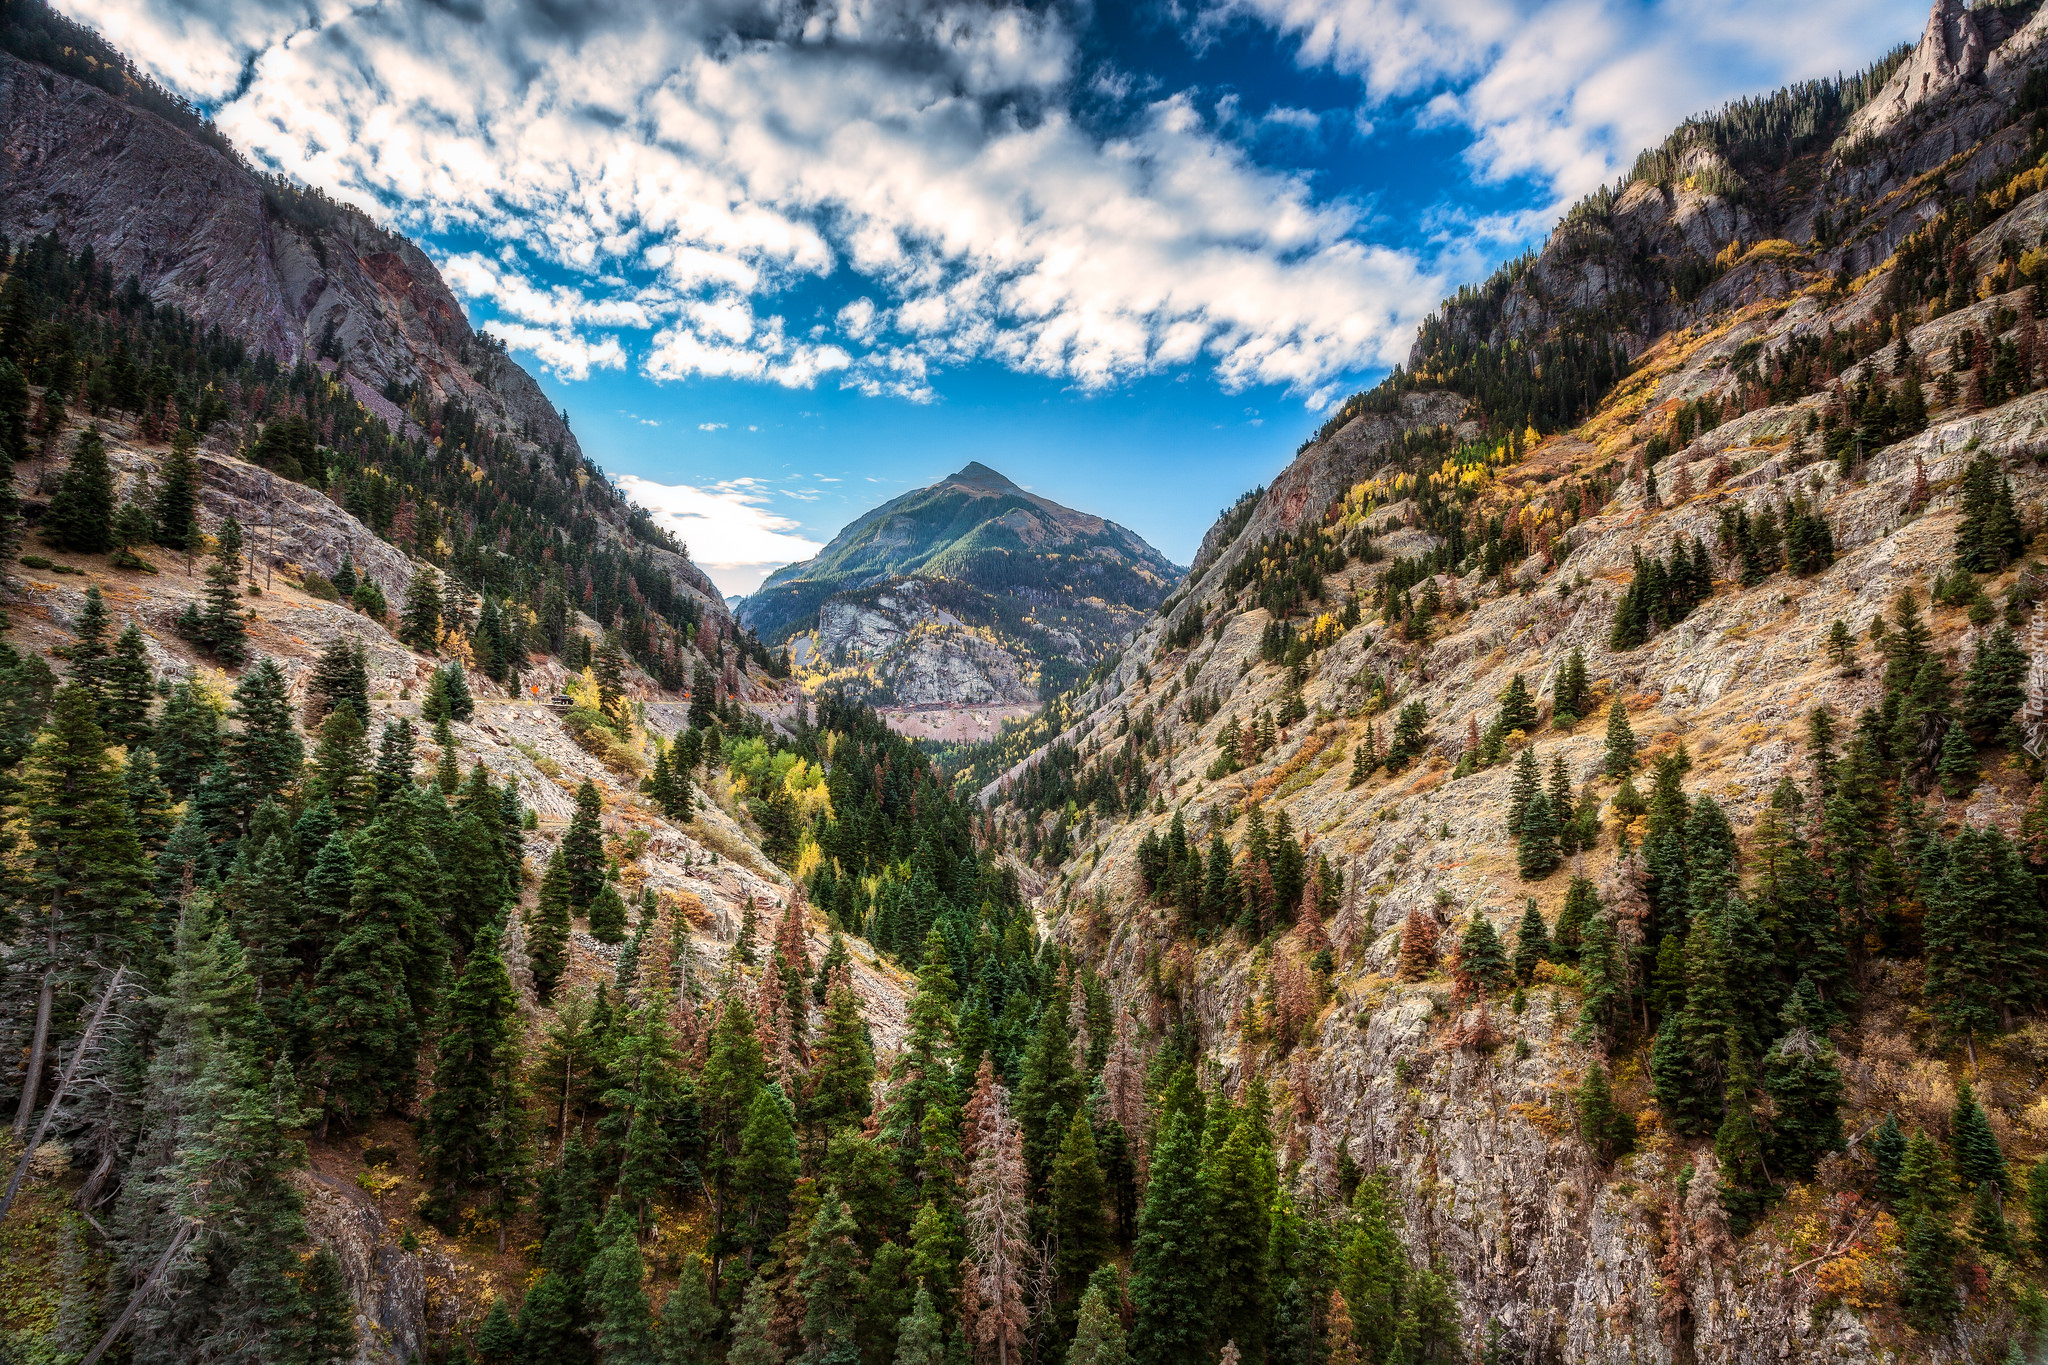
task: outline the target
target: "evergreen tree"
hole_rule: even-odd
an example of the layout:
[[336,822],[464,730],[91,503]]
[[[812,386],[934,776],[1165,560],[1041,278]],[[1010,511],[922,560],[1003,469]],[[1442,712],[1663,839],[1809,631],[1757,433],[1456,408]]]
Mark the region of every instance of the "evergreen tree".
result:
[[1094,1134],[1084,1112],[1076,1111],[1066,1130],[1065,1139],[1050,1176],[1051,1224],[1057,1249],[1054,1266],[1063,1297],[1079,1297],[1110,1248],[1103,1214],[1107,1192],[1098,1162]]
[[791,1197],[798,1173],[797,1146],[790,1113],[776,1086],[764,1084],[755,1093],[740,1137],[738,1158],[733,1171],[732,1194],[738,1218],[737,1233],[745,1264],[751,1269],[785,1228],[791,1211]]
[[544,1272],[527,1292],[520,1314],[520,1359],[527,1361],[546,1361],[553,1365],[584,1365],[592,1359],[587,1340],[576,1325],[575,1298],[571,1282],[560,1272],[551,1269]]
[[1055,1007],[1042,1010],[1027,1054],[1016,1096],[1016,1113],[1023,1132],[1025,1157],[1035,1191],[1043,1191],[1066,1132],[1065,1117],[1078,1113],[1084,1096],[1083,1081],[1074,1068],[1072,1043],[1064,1009]]
[[233,772],[235,808],[243,821],[263,802],[283,797],[299,776],[305,760],[303,743],[294,724],[284,674],[274,659],[266,657],[244,675],[233,693],[231,716],[240,726],[226,738],[226,756]]
[[1522,815],[1518,837],[1518,869],[1520,877],[1526,881],[1542,880],[1555,871],[1562,861],[1558,824],[1548,797],[1539,790],[1530,799]]
[[709,1292],[702,1257],[693,1255],[686,1260],[675,1288],[671,1290],[663,1306],[657,1340],[661,1365],[717,1365],[715,1342],[720,1326],[718,1313]]
[[59,549],[84,554],[101,554],[113,548],[112,523],[115,501],[112,473],[97,425],[89,426],[79,437],[69,463],[40,525],[44,536]]
[[1598,893],[1590,879],[1582,875],[1575,875],[1569,884],[1564,903],[1558,916],[1551,950],[1563,960],[1568,960],[1578,952],[1585,927],[1602,908]]
[[600,1359],[607,1365],[657,1365],[651,1309],[642,1283],[646,1268],[636,1239],[636,1227],[616,1202],[599,1233],[601,1247],[585,1270],[585,1301]]
[[35,1111],[45,1070],[52,1062],[53,1024],[59,994],[90,996],[99,972],[123,964],[146,968],[155,956],[149,930],[152,879],[146,856],[133,828],[121,774],[107,748],[92,693],[76,682],[57,691],[48,722],[27,758],[20,796],[29,848],[15,873],[23,933],[12,961],[17,971],[36,977],[36,1004],[16,1122],[21,1133]]
[[206,574],[208,584],[203,594],[204,608],[190,603],[174,624],[180,636],[229,665],[240,663],[246,655],[246,628],[242,613],[239,590],[241,533],[238,523],[231,516],[223,522]]
[[397,633],[401,641],[417,651],[432,654],[438,647],[441,623],[441,583],[438,575],[432,567],[422,567],[414,576],[407,589],[406,602],[401,614]]
[[316,725],[338,708],[347,707],[354,712],[360,734],[371,718],[366,649],[360,640],[350,636],[338,636],[322,653],[308,682],[308,721]]
[[843,983],[831,985],[827,996],[825,1026],[815,1051],[806,1106],[806,1121],[820,1132],[832,1133],[848,1125],[859,1125],[869,1114],[875,1069],[872,1049],[851,987]]
[[477,1358],[484,1365],[514,1365],[520,1342],[518,1326],[503,1297],[493,1298],[491,1307],[474,1339],[473,1348]]
[[134,745],[147,737],[151,730],[149,715],[154,695],[145,642],[139,629],[131,622],[122,632],[109,655],[98,668],[97,687],[102,725],[111,740],[124,745]]
[[349,906],[317,974],[313,1003],[313,1030],[321,1045],[314,1074],[325,1113],[348,1126],[379,1112],[410,1091],[414,1057],[419,1041],[414,1005],[407,991],[409,908],[400,898],[383,894],[369,860],[359,864]]
[[1761,1087],[1771,1100],[1773,1114],[1768,1145],[1771,1169],[1798,1181],[1812,1180],[1820,1157],[1841,1148],[1844,1139],[1839,1110],[1844,1084],[1832,1045],[1813,1023],[1809,992],[1796,993],[1783,1015],[1787,1030],[1763,1060]]
[[1628,777],[1637,766],[1637,743],[1621,699],[1617,696],[1610,705],[1602,767],[1603,773],[1610,778],[1621,779]]
[[1769,1179],[1765,1172],[1762,1136],[1752,1103],[1751,1078],[1745,1049],[1740,1039],[1731,1039],[1728,1045],[1722,1117],[1715,1136],[1714,1151],[1720,1170],[1720,1197],[1735,1236],[1742,1237],[1764,1208],[1769,1192]]
[[1537,708],[1521,674],[1515,672],[1506,688],[1499,697],[1500,707],[1498,722],[1503,733],[1510,735],[1518,731],[1526,734],[1535,732],[1537,722]]
[[1140,1221],[1130,1291],[1134,1312],[1129,1348],[1136,1365],[1175,1365],[1195,1359],[1207,1340],[1212,1302],[1208,1247],[1209,1237],[1199,1170],[1199,1138],[1185,1114],[1176,1114],[1156,1146]]
[[474,1188],[487,1187],[499,1192],[494,1202],[509,1212],[522,1185],[528,1145],[528,1122],[521,1090],[518,1000],[499,953],[497,927],[486,924],[477,935],[462,972],[444,1001],[432,1096],[421,1132],[422,1164],[426,1179],[451,1200]]
[[220,711],[199,684],[189,679],[174,687],[150,739],[150,748],[157,757],[163,781],[176,796],[186,797],[195,789],[219,757],[221,749]]
[[1968,796],[1979,780],[1979,767],[1974,748],[1963,725],[1951,722],[1946,728],[1935,767],[1935,772],[1944,793],[1953,798]]
[[1987,1253],[2009,1259],[2016,1253],[2010,1229],[2004,1217],[1998,1190],[1993,1184],[1985,1183],[1978,1186],[1973,1200],[1970,1229],[1972,1239]]
[[1615,1101],[1606,1070],[1596,1061],[1577,1092],[1575,1102],[1580,1135],[1601,1163],[1609,1163],[1633,1148],[1636,1134],[1634,1121]]
[[1966,823],[1947,849],[1945,866],[1922,891],[1925,902],[1926,975],[1923,988],[1930,1009],[1951,1034],[1962,1039],[2011,1027],[2018,1013],[2043,1001],[2048,986],[2048,918],[2017,847],[1997,828],[1979,829]]
[[590,903],[588,913],[589,930],[593,938],[604,944],[616,944],[624,941],[626,925],[626,907],[615,886],[607,880]]
[[724,1365],[784,1365],[784,1353],[775,1341],[774,1315],[774,1290],[767,1276],[763,1275],[744,1285],[744,1297],[732,1329],[730,1347]]
[[805,1304],[802,1332],[806,1348],[805,1359],[824,1365],[857,1365],[860,1359],[855,1330],[856,1311],[863,1288],[859,1231],[848,1205],[828,1189],[825,1204],[811,1221],[804,1261],[796,1282]]
[[1955,1170],[1965,1189],[1972,1189],[1980,1184],[1991,1183],[2003,1193],[2009,1186],[2009,1176],[2004,1158],[1987,1116],[1975,1097],[1973,1088],[1967,1080],[1959,1084],[1951,1118],[1950,1146],[1953,1153]]
[[[1368,1361],[1393,1359],[1411,1273],[1406,1252],[1395,1226],[1395,1208],[1391,1187],[1385,1172],[1376,1172],[1360,1181],[1353,1199],[1351,1236],[1343,1251],[1339,1268],[1340,1287],[1358,1353]],[[1332,1319],[1339,1316],[1333,1306]]]
[[1955,1292],[1956,1241],[1944,1217],[1916,1207],[1903,1220],[1905,1261],[1902,1278],[1903,1297],[1909,1321],[1926,1331],[1943,1330],[1957,1313],[1959,1306]]
[[1479,995],[1489,994],[1504,987],[1512,980],[1512,973],[1506,953],[1490,921],[1482,911],[1475,910],[1468,921],[1459,945],[1458,972]]
[[1077,1328],[1067,1355],[1067,1365],[1128,1365],[1129,1358],[1119,1312],[1120,1289],[1117,1285],[1117,1272],[1113,1266],[1104,1268],[1090,1282],[1080,1301]]
[[578,912],[588,907],[599,893],[605,881],[606,860],[603,852],[600,820],[602,801],[593,783],[586,779],[578,790],[575,813],[558,846],[566,867],[569,880],[570,904]]
[[1877,1191],[1882,1198],[1895,1206],[1903,1200],[1905,1191],[1902,1179],[1903,1160],[1908,1143],[1895,1115],[1889,1113],[1872,1133],[1868,1144],[1877,1173]]
[[570,875],[562,849],[559,845],[547,863],[535,906],[527,915],[527,950],[537,992],[543,1002],[549,1001],[566,965],[568,942],[572,926]]
[[155,543],[189,554],[200,546],[201,534],[197,518],[202,481],[194,456],[196,438],[188,428],[181,428],[173,435],[169,452],[163,464],[153,506],[154,533]]
[[1540,773],[1532,746],[1523,749],[1517,759],[1509,785],[1506,830],[1510,838],[1519,841],[1526,813],[1530,804],[1542,791]]
[[2030,1169],[2025,1199],[2032,1235],[2034,1254],[2039,1259],[2048,1261],[2048,1158],[2037,1159]]

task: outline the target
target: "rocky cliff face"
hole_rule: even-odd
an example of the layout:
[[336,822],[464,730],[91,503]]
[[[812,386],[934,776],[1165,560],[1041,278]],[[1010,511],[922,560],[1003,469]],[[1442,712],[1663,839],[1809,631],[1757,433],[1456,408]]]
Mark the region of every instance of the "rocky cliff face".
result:
[[[1867,1134],[1886,1112],[1939,1132],[1960,1066],[1929,1033],[1914,963],[1872,963],[1859,1016],[1833,1036],[1844,1057],[1848,1146],[1738,1241],[1715,1195],[1712,1146],[1665,1130],[1648,1093],[1644,1048],[1605,1058],[1575,1037],[1580,994],[1567,977],[1485,1005],[1441,978],[1402,980],[1396,958],[1404,919],[1417,912],[1451,941],[1475,909],[1509,942],[1527,896],[1554,922],[1573,871],[1626,893],[1612,835],[1562,873],[1523,882],[1503,826],[1510,767],[1454,769],[1512,675],[1526,678],[1547,718],[1560,666],[1578,648],[1595,682],[1596,718],[1618,697],[1647,753],[1690,752],[1686,790],[1715,797],[1746,842],[1785,775],[1806,772],[1805,719],[1817,705],[1850,719],[1879,699],[1877,671],[1833,667],[1826,640],[1836,620],[1859,632],[1910,588],[1922,603],[1953,562],[1964,466],[1989,454],[2011,482],[2030,531],[2043,525],[2048,391],[1975,402],[1974,346],[2031,331],[2036,291],[2012,263],[2048,230],[2039,140],[2012,117],[2012,97],[2036,62],[2039,23],[1942,4],[1901,76],[1927,73],[1924,94],[1894,77],[1853,154],[1821,148],[1788,169],[1767,209],[1783,250],[1744,248],[1696,300],[1640,303],[1616,242],[1713,256],[1766,230],[1760,201],[1636,183],[1594,229],[1566,230],[1501,296],[1497,334],[1539,335],[1572,307],[1612,307],[1636,341],[1633,370],[1588,419],[1482,478],[1477,506],[1552,528],[1495,578],[1467,564],[1435,578],[1450,613],[1424,641],[1370,618],[1310,657],[1300,695],[1308,714],[1244,771],[1215,775],[1221,732],[1280,710],[1295,679],[1260,654],[1270,616],[1229,573],[1271,535],[1320,524],[1347,488],[1384,470],[1403,431],[1483,437],[1477,405],[1427,386],[1309,446],[1200,568],[1173,617],[1147,623],[1112,676],[1072,700],[1077,721],[1058,738],[1091,763],[1143,732],[1144,815],[1081,820],[1042,907],[1065,937],[1098,953],[1154,1021],[1190,1023],[1226,1090],[1257,1070],[1278,1092],[1278,1139],[1311,1188],[1332,1189],[1339,1152],[1396,1177],[1413,1255],[1440,1257],[1456,1276],[1468,1341],[1494,1321],[1522,1359],[1610,1362],[1970,1358],[2005,1349],[2010,1299],[1972,1287],[1955,1334],[1939,1339],[1904,1328],[1897,1311],[1898,1239],[1871,1233]],[[1308,972],[1316,940],[1310,930],[1196,941],[1139,881],[1140,843],[1182,818],[1193,841],[1220,829],[1236,847],[1251,806],[1278,813],[1343,874],[1342,907],[1325,926],[1337,967],[1291,1045],[1274,1022]],[[1664,553],[1681,535],[1717,547],[1715,595],[1639,648],[1610,650],[1609,630],[1636,553]],[[1839,554],[1826,572],[1741,586],[1718,534],[1728,516],[1785,507],[1797,496],[1826,516]],[[1937,395],[1926,429],[1839,461],[1821,459],[1822,426],[1863,383],[1900,383],[1903,363]],[[1978,1086],[2007,1153],[2030,1158],[2048,1143],[2031,1032],[1976,1052]],[[1960,253],[1965,288],[1930,308],[1896,282],[1894,250],[1910,231],[1981,193]],[[1603,1059],[1645,1133],[1636,1155],[1603,1170],[1574,1133],[1570,1091]],[[1754,363],[1882,322],[1890,328],[1882,354],[1845,358],[1806,394],[1766,392]],[[1991,763],[1963,796],[1931,796],[1941,822],[2015,829],[2035,786],[2020,761]],[[1350,783],[1351,755],[1371,730],[1383,751],[1394,709],[1414,700],[1426,707],[1429,736],[1422,759],[1398,777]],[[1598,720],[1531,734],[1546,768],[1556,756],[1609,823],[1615,784],[1597,779],[1604,739]],[[1674,448],[1646,485],[1641,457],[1685,403],[1725,399],[1727,418]],[[1397,492],[1366,518],[1388,559],[1438,547]],[[1959,674],[1984,639],[1960,605],[1933,608],[1934,647]],[[1324,604],[1372,599],[1386,563],[1352,560],[1325,580]],[[1006,794],[1035,757],[990,781],[982,794],[1021,833]],[[1195,609],[1220,633],[1176,649],[1168,633]],[[1988,594],[2026,597],[2029,567],[1985,579]],[[1831,244],[1808,240],[1821,211],[1849,228]]]
[[378,391],[388,382],[423,385],[440,398],[456,396],[507,428],[529,430],[539,443],[574,445],[574,438],[531,378],[490,341],[476,334],[432,263],[407,239],[381,229],[357,211],[265,183],[235,158],[158,116],[66,76],[0,53],[0,229],[16,240],[51,231],[74,249],[89,242],[117,280],[133,275],[152,299],[175,306],[291,366],[325,351]]
[[740,619],[770,640],[787,640],[806,687],[839,686],[898,715],[905,711],[957,711],[1004,716],[1032,706],[1078,677],[1121,642],[1167,593],[1180,572],[1140,538],[1117,525],[1030,494],[983,465],[972,464],[943,482],[891,501],[851,523],[813,560],[778,571],[739,610]]

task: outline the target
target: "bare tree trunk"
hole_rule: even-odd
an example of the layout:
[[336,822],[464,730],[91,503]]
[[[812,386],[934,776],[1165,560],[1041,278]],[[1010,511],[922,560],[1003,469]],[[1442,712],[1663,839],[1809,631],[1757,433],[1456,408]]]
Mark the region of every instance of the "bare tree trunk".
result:
[[[61,1075],[58,1086],[23,1154],[3,1197],[0,1197],[0,1220],[4,1218],[17,1196],[35,1152],[45,1137],[54,1116],[73,1080],[79,1063],[90,1048],[107,1011],[121,986],[126,967],[118,969],[104,992]],[[43,1045],[39,1039],[37,1050]]]
[[189,1221],[182,1225],[120,1315],[80,1365],[95,1365],[125,1330],[176,1254],[191,1238],[198,1228],[196,1223]]
[[24,1137],[35,1109],[47,1048],[49,1031],[53,1012],[56,978],[57,928],[59,913],[58,901],[53,900],[46,928],[46,950],[48,957],[39,989],[36,1021],[33,1034],[30,1058],[13,1130],[17,1138]]

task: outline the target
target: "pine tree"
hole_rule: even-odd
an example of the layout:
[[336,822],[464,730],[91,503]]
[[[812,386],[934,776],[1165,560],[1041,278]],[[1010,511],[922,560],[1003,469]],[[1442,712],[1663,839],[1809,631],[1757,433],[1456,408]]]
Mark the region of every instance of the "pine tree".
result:
[[1498,720],[1503,733],[1510,734],[1519,731],[1525,734],[1533,733],[1537,723],[1537,708],[1521,674],[1515,672],[1506,688],[1499,696],[1500,710]]
[[246,656],[246,630],[240,606],[239,575],[240,529],[232,516],[224,522],[207,570],[207,586],[203,594],[204,608],[191,603],[176,620],[176,630],[184,638],[230,665],[238,663]]
[[1107,1192],[1098,1162],[1095,1136],[1084,1112],[1075,1111],[1049,1180],[1051,1223],[1057,1250],[1053,1269],[1065,1297],[1079,1297],[1109,1250],[1109,1241],[1103,1215]]
[[621,943],[625,939],[626,919],[626,907],[615,886],[607,880],[590,903],[588,912],[589,932],[598,941],[607,945]]
[[637,1242],[635,1225],[616,1202],[599,1233],[601,1247],[585,1271],[585,1300],[600,1358],[607,1365],[657,1365],[651,1309],[642,1283],[646,1268]]
[[430,567],[421,567],[408,586],[405,605],[402,611],[397,633],[401,641],[417,651],[428,653],[435,652],[438,646],[441,622],[441,584],[438,574]]
[[1151,1174],[1141,1215],[1130,1290],[1134,1313],[1129,1349],[1136,1365],[1175,1365],[1195,1359],[1207,1340],[1211,1305],[1208,1247],[1209,1235],[1199,1171],[1199,1138],[1185,1114],[1175,1114],[1154,1151]]
[[576,1326],[575,1299],[571,1284],[563,1274],[551,1269],[544,1272],[527,1292],[520,1314],[520,1360],[525,1361],[546,1361],[554,1365],[582,1365],[592,1359],[586,1339]]
[[1916,1208],[1903,1219],[1905,1261],[1902,1278],[1908,1320],[1925,1331],[1942,1330],[1955,1317],[1959,1307],[1955,1291],[1956,1242],[1944,1217]]
[[2003,1155],[1985,1112],[1975,1097],[1973,1088],[1967,1080],[1959,1084],[1951,1118],[1950,1142],[1956,1172],[1966,1190],[1988,1182],[2003,1191],[2009,1188],[2010,1178]]
[[1763,1060],[1761,1087],[1773,1103],[1768,1149],[1772,1169],[1795,1180],[1812,1180],[1821,1157],[1842,1147],[1844,1137],[1839,1108],[1845,1085],[1831,1043],[1815,1027],[1808,993],[1795,993],[1783,1016],[1787,1030]]
[[570,875],[562,849],[559,845],[549,860],[542,880],[536,905],[527,915],[528,953],[537,993],[544,1003],[550,999],[566,965],[568,942],[572,926]]
[[1065,1135],[1065,1118],[1079,1112],[1085,1094],[1083,1077],[1077,1074],[1073,1062],[1073,1047],[1063,1008],[1046,1008],[1041,1013],[1025,1059],[1016,1096],[1016,1115],[1022,1129],[1025,1155],[1035,1191],[1043,1191]]
[[1333,1289],[1324,1319],[1327,1348],[1325,1359],[1329,1365],[1362,1365],[1349,1306],[1341,1290]]
[[1904,1155],[1909,1144],[1895,1114],[1888,1114],[1872,1133],[1868,1143],[1877,1175],[1876,1186],[1878,1195],[1894,1206],[1900,1205],[1905,1196],[1902,1174]]
[[767,1276],[763,1275],[746,1284],[741,1307],[733,1324],[730,1347],[724,1365],[784,1365],[784,1353],[776,1343],[773,1318],[775,1291]]
[[732,1191],[738,1218],[738,1248],[751,1269],[786,1227],[791,1211],[791,1197],[798,1173],[798,1152],[791,1116],[777,1087],[771,1084],[758,1087],[749,1108],[733,1173]]
[[1512,973],[1506,953],[1490,921],[1482,911],[1475,910],[1469,919],[1459,944],[1457,970],[1460,980],[1478,994],[1485,995],[1502,988],[1512,980]]
[[1525,816],[1530,804],[1542,791],[1541,778],[1533,746],[1523,748],[1517,759],[1509,785],[1506,830],[1508,837],[1519,840]]
[[349,906],[317,975],[313,1003],[313,1030],[321,1045],[314,1074],[325,1112],[347,1126],[375,1114],[409,1092],[419,1037],[414,1004],[407,990],[409,910],[400,899],[382,894],[373,877],[372,857],[360,865]]
[[70,462],[40,524],[44,536],[59,549],[84,554],[101,554],[113,548],[112,525],[115,503],[112,473],[97,425],[90,426],[79,436]]
[[1609,1163],[1632,1148],[1635,1140],[1635,1123],[1616,1103],[1606,1070],[1596,1061],[1577,1092],[1575,1102],[1580,1135],[1600,1162]]
[[1987,1253],[2009,1259],[2015,1255],[2015,1247],[2009,1226],[2004,1217],[1999,1193],[1994,1184],[1984,1183],[1977,1187],[1973,1202],[1970,1229],[1972,1239]]
[[1526,881],[1542,880],[1555,871],[1562,862],[1558,825],[1548,796],[1539,790],[1530,799],[1522,815],[1518,837],[1518,869],[1520,877]]
[[1626,778],[1637,766],[1637,744],[1624,706],[1617,696],[1610,705],[1602,770],[1607,777],[1618,779]]
[[1979,767],[1974,747],[1961,723],[1949,723],[1946,728],[1934,769],[1944,793],[1954,799],[1967,796],[1979,780]]
[[1363,1358],[1374,1361],[1402,1358],[1394,1355],[1411,1274],[1406,1252],[1395,1225],[1396,1211],[1391,1187],[1385,1172],[1376,1172],[1360,1181],[1353,1198],[1351,1235],[1342,1252],[1338,1278],[1356,1346]]
[[806,1121],[818,1131],[829,1134],[849,1125],[857,1125],[869,1114],[875,1069],[872,1051],[854,993],[848,984],[837,983],[828,988],[825,1026],[814,1055],[806,1106]]
[[1929,1007],[1951,1035],[1962,1039],[2011,1027],[2019,1012],[2039,1004],[2048,985],[2048,917],[2032,890],[2031,877],[2017,847],[1997,828],[1980,829],[1966,823],[1948,847],[1945,867],[1921,892],[1925,902],[1926,975],[1923,988]]
[[243,822],[262,802],[283,797],[299,776],[305,760],[303,743],[294,724],[284,674],[274,659],[265,657],[244,675],[233,693],[231,716],[240,726],[228,736],[225,748],[235,781],[234,800]]
[[1089,1284],[1080,1301],[1076,1333],[1067,1355],[1067,1365],[1129,1365],[1125,1336],[1119,1315],[1120,1290],[1116,1283],[1118,1275],[1114,1267],[1106,1267]]
[[661,1365],[716,1365],[718,1358],[714,1343],[720,1327],[718,1311],[709,1294],[703,1258],[693,1255],[684,1262],[677,1284],[664,1302],[657,1341]]
[[516,1320],[508,1309],[504,1297],[493,1298],[491,1307],[474,1339],[473,1348],[480,1365],[513,1365],[520,1345],[519,1331]]
[[1720,1171],[1720,1197],[1735,1236],[1741,1237],[1760,1215],[1769,1195],[1769,1179],[1765,1172],[1762,1136],[1752,1102],[1750,1074],[1746,1051],[1740,1039],[1731,1038],[1727,1046],[1726,1078],[1720,1123],[1715,1134],[1714,1152]]
[[1564,903],[1557,918],[1552,947],[1559,960],[1569,961],[1578,952],[1585,927],[1602,908],[1599,896],[1591,880],[1583,875],[1575,875],[1569,884]]
[[521,1044],[517,997],[498,951],[498,929],[488,924],[478,932],[463,971],[444,1001],[433,1088],[421,1134],[422,1164],[426,1179],[451,1199],[479,1186],[498,1189],[500,1206],[511,1204],[521,1185],[529,1136],[519,1068]]
[[1419,909],[1413,909],[1404,920],[1398,959],[1400,979],[1412,982],[1424,980],[1436,970],[1437,962],[1436,954],[1439,932],[1435,924]]
[[308,721],[316,724],[340,707],[353,709],[360,730],[366,727],[371,717],[366,650],[361,641],[350,636],[339,636],[321,653],[308,684]]
[[796,1282],[805,1304],[802,1332],[806,1348],[806,1360],[835,1365],[858,1365],[860,1358],[855,1329],[857,1305],[863,1289],[859,1229],[847,1204],[828,1193],[826,1203],[812,1220],[803,1263]]
[[48,722],[28,756],[20,795],[29,847],[16,872],[23,935],[13,961],[18,971],[37,975],[36,1005],[15,1128],[20,1135],[35,1110],[50,1053],[58,994],[97,995],[91,984],[102,971],[123,964],[143,968],[155,959],[148,924],[152,909],[150,868],[131,821],[125,787],[97,722],[94,696],[83,686],[70,682],[56,692]]
[[102,725],[112,741],[132,746],[150,733],[149,713],[153,704],[154,694],[144,638],[136,626],[131,622],[119,636],[110,654],[97,670],[97,687]]
[[602,888],[605,877],[606,860],[603,852],[600,820],[602,801],[593,783],[586,779],[578,790],[575,813],[558,846],[569,877],[570,903],[575,910],[581,911],[588,907]]
[[187,553],[198,548],[201,537],[197,516],[202,480],[194,455],[196,437],[189,429],[181,427],[173,436],[169,453],[162,466],[153,507],[155,543]]
[[2048,1261],[2048,1158],[2037,1159],[2030,1169],[2025,1198],[2032,1234],[2034,1253],[2038,1259]]

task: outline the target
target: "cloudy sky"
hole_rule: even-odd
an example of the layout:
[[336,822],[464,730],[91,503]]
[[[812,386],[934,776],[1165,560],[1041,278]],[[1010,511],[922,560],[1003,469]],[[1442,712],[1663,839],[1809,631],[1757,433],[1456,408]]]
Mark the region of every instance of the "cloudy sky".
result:
[[1614,175],[1680,117],[1747,92],[1863,66],[1925,22],[1922,0],[1139,0],[1022,5],[956,0],[58,0],[215,118],[252,157],[352,201],[423,241],[478,320],[537,371],[592,456],[677,527],[723,587],[744,592],[775,565],[806,556],[858,512],[979,458],[1047,496],[1121,520],[1185,563],[1217,509],[1282,467],[1319,412],[1405,356],[1416,322],[1448,290],[1538,240],[1561,206]]

